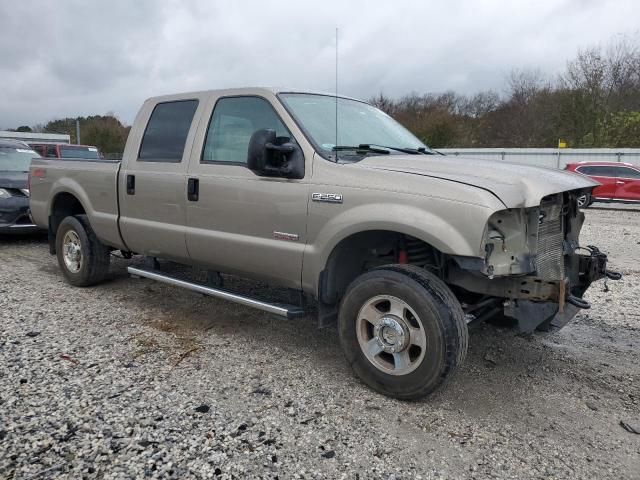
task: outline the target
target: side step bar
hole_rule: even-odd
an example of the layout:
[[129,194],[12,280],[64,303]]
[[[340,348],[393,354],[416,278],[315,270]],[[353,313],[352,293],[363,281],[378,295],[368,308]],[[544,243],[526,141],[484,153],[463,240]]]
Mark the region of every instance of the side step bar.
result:
[[297,306],[280,304],[275,304],[269,303],[220,289],[175,278],[160,272],[142,269],[130,266],[127,269],[130,275],[154,280],[183,288],[210,296],[226,300],[291,319],[301,317],[306,315],[306,311],[302,308]]

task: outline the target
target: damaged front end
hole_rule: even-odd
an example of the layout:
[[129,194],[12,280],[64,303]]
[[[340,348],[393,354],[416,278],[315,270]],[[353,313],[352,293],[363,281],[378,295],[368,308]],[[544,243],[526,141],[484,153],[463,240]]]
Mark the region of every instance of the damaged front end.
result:
[[482,312],[501,313],[516,320],[521,331],[531,331],[538,327],[556,326],[561,328],[581,309],[590,308],[589,303],[582,298],[591,283],[601,278],[620,279],[620,274],[607,270],[607,256],[594,246],[580,247],[578,239],[584,220],[584,213],[579,209],[577,199],[584,191],[578,190],[545,196],[538,207],[508,209],[497,212],[491,216],[487,224],[482,250],[485,258],[474,260],[456,258],[456,267],[448,269],[447,282],[470,292],[482,295],[479,303],[484,303],[485,309],[477,309],[471,304],[470,315],[477,316]]

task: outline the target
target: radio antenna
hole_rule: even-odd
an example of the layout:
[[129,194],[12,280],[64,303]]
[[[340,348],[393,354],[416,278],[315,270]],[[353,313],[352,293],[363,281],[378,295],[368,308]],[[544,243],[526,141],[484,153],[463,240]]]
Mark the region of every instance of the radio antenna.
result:
[[335,145],[337,146],[339,145],[338,140],[338,27],[336,27],[335,32]]

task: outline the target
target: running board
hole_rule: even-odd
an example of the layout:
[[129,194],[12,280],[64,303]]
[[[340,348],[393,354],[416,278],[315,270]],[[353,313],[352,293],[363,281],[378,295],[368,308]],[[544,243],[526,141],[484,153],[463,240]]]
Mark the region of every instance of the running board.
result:
[[142,269],[134,267],[127,267],[128,273],[133,276],[142,277],[180,287],[206,295],[226,300],[291,319],[305,316],[306,312],[303,308],[293,305],[277,304],[269,303],[252,298],[216,288],[175,278],[160,272]]

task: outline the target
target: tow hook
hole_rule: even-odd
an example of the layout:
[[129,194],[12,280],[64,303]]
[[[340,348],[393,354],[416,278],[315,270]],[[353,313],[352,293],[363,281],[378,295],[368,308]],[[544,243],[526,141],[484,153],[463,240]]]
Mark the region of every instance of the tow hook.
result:
[[571,304],[578,308],[583,309],[589,309],[591,308],[591,304],[587,301],[581,298],[577,297],[573,295],[568,295],[566,299],[566,302]]
[[607,270],[606,269],[605,274],[608,279],[615,280],[620,280],[622,277],[622,273],[609,270]]
[[621,279],[623,275],[619,272],[617,272],[609,270],[605,270],[604,274],[604,291],[607,292],[609,291],[608,284],[608,280],[610,279],[616,281]]
[[595,245],[589,245],[583,249],[590,251],[590,255],[593,260],[594,264],[595,271],[594,272],[596,276],[593,277],[594,280],[598,278],[605,278],[605,290],[606,288],[606,282],[608,279],[616,281],[621,279],[622,275],[621,273],[606,269],[607,255],[600,251]]

